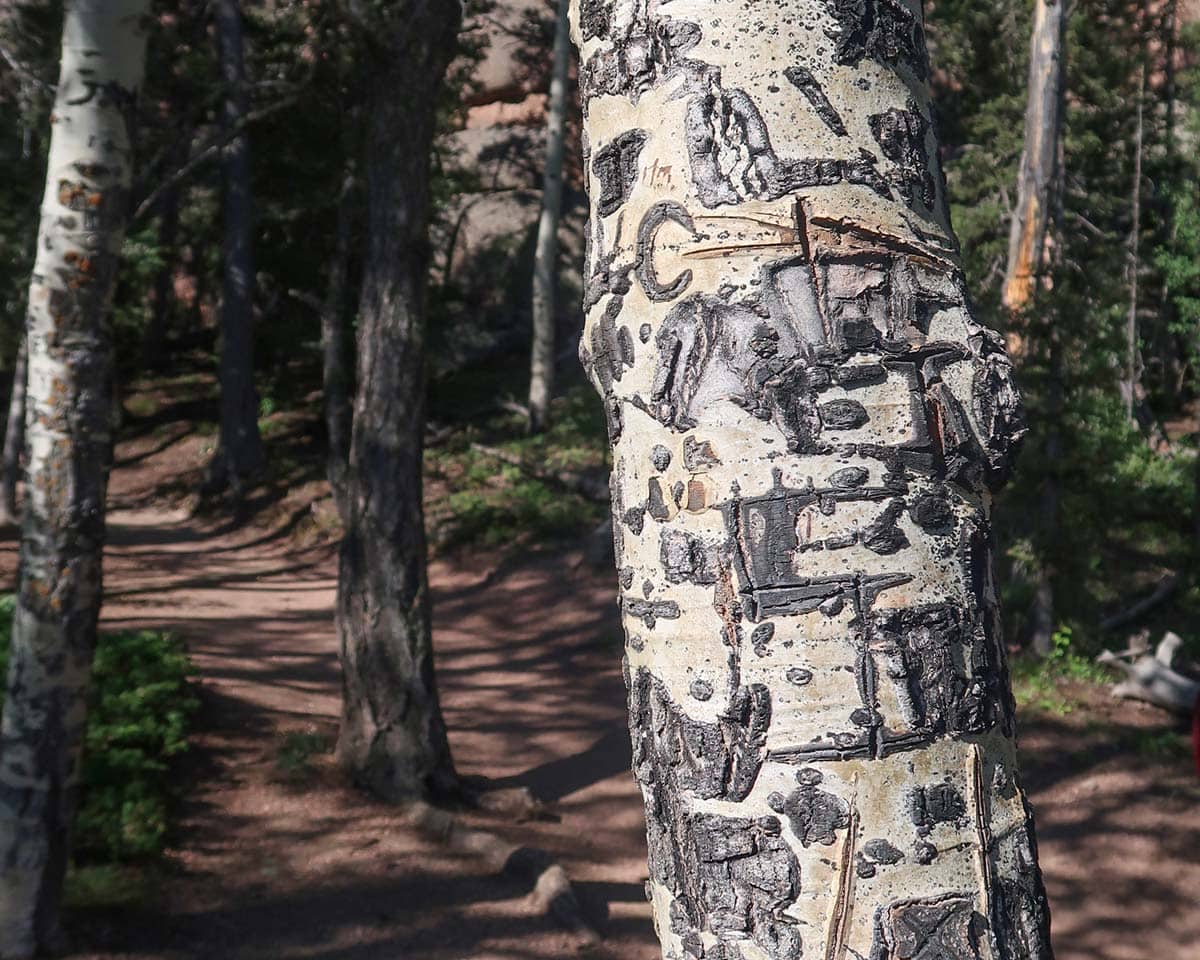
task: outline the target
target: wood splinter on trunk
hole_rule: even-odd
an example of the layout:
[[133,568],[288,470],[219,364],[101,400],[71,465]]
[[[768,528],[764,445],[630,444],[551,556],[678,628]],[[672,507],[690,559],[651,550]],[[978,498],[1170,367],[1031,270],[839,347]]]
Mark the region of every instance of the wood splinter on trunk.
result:
[[1025,428],[1003,342],[971,316],[949,220],[931,113],[921,5],[914,0],[574,0],[591,220],[584,281],[587,320],[580,355],[602,397],[613,450],[612,503],[635,771],[645,799],[650,897],[665,960],[1049,960],[1049,920],[1028,807],[1017,780],[1013,714],[992,569],[991,496],[1006,478]]

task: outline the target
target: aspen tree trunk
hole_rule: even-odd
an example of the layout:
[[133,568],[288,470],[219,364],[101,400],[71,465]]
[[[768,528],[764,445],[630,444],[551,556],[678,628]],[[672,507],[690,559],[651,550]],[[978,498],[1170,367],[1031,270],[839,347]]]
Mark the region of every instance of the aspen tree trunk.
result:
[[1010,311],[1018,312],[1028,307],[1033,297],[1042,267],[1047,229],[1049,223],[1061,125],[1064,43],[1067,18],[1066,0],[1036,0],[1035,4],[1023,153],[1018,177],[1016,205],[1011,223],[1007,266],[1001,300]]
[[[255,285],[253,202],[249,138],[244,131],[231,139],[223,150],[222,171],[224,240],[223,245],[224,281],[221,308],[221,335],[220,358],[221,417],[218,447],[208,471],[207,486],[214,491],[228,487],[239,496],[252,476],[263,466],[264,454],[258,427],[258,400],[253,381],[254,321],[253,305]],[[227,132],[236,129],[248,112],[244,64],[242,14],[239,0],[216,0],[216,21],[222,79],[226,89],[222,113],[222,126]]]
[[362,785],[391,800],[452,793],[457,785],[434,678],[422,500],[422,464],[425,417],[425,301],[429,259],[429,174],[436,105],[446,67],[454,53],[462,12],[458,3],[445,0],[377,0],[361,15],[372,80],[367,119],[366,175],[368,222],[358,333],[357,387],[346,489],[345,532],[340,557],[337,617],[343,673],[343,706],[337,756]]
[[20,479],[21,461],[25,445],[25,414],[27,383],[27,340],[22,336],[15,364],[3,449],[0,459],[0,522],[15,522],[17,518],[17,489]]
[[529,426],[531,432],[540,432],[547,423],[554,385],[558,235],[561,211],[566,128],[568,75],[570,59],[570,40],[568,24],[569,0],[559,0],[554,45],[554,63],[548,103],[547,140],[544,183],[535,257],[532,299],[533,336],[529,401]]
[[[1067,18],[1066,0],[1035,0],[1023,152],[1018,176],[1016,205],[1011,223],[1007,265],[1001,301],[1014,315],[1030,307],[1043,270],[1047,234],[1061,174],[1061,130],[1063,115],[1064,53]],[[1046,561],[1038,573],[1031,613],[1030,647],[1043,656],[1050,652],[1055,622],[1054,568]],[[1051,331],[1048,409],[1061,409],[1063,367],[1057,332]],[[1056,478],[1050,473],[1043,483],[1039,504],[1049,541],[1058,523]],[[1055,414],[1050,414],[1046,445],[1047,458],[1061,446]],[[1009,333],[1008,348],[1017,356],[1026,350],[1019,334]]]
[[107,475],[111,458],[110,393],[113,368],[109,307],[128,210],[132,158],[129,125],[144,55],[147,0],[74,0],[65,4],[62,62],[54,109],[47,178],[27,319],[28,365],[27,428],[29,459],[18,594],[0,744],[0,957],[22,958],[55,945],[76,795],[86,698],[100,602]]
[[992,569],[991,494],[1007,476],[1024,425],[1002,340],[972,319],[950,224],[931,113],[921,6],[914,0],[634,0],[573,0],[573,31],[581,52],[586,156],[592,211],[582,358],[604,400],[614,452],[612,495],[635,771],[646,802],[651,901],[664,956],[673,960],[1042,960],[1050,957],[1048,917],[1030,814],[1018,781],[1012,705]]

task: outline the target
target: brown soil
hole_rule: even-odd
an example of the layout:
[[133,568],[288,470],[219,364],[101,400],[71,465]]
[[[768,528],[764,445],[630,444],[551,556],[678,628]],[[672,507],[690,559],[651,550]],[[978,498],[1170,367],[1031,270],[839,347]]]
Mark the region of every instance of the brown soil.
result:
[[[104,626],[167,628],[186,638],[201,674],[202,706],[178,837],[155,895],[140,909],[77,912],[73,922],[82,960],[268,960],[560,960],[577,954],[577,942],[532,908],[527,885],[419,838],[398,813],[346,786],[324,751],[299,768],[284,763],[298,734],[335,740],[340,682],[331,622],[337,556],[330,543],[300,544],[291,536],[299,510],[280,511],[268,526],[223,528],[161,505],[150,495],[167,470],[177,470],[188,439],[159,438],[123,445],[113,483]],[[438,669],[458,769],[500,787],[525,786],[549,804],[553,817],[524,823],[500,814],[473,813],[470,822],[557,856],[572,875],[589,920],[603,933],[607,955],[622,960],[652,960],[659,956],[642,887],[645,874],[640,801],[630,776],[612,576],[587,569],[574,554],[535,553],[516,559],[480,557],[435,563]],[[1110,702],[1101,691],[1072,691],[1085,704],[1066,716],[1035,712],[1023,717],[1023,745],[1053,909],[1059,960],[1200,960],[1200,786],[1185,757],[1146,758],[1146,744],[1167,724],[1150,708]],[[0,546],[0,562],[11,577],[15,547],[10,535]]]

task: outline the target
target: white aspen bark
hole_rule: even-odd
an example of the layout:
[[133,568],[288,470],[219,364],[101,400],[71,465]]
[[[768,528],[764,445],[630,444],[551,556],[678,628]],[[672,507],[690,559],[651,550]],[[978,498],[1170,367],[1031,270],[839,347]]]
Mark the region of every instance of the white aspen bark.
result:
[[1043,960],[1050,957],[1047,909],[1029,811],[1018,782],[1013,713],[992,568],[990,494],[1007,476],[1024,425],[1002,340],[972,319],[948,214],[929,97],[921,5],[914,0],[573,0],[573,32],[580,49],[586,163],[592,207],[581,356],[604,400],[613,448],[612,496],[635,770],[646,804],[651,904],[667,960]]
[[554,383],[556,308],[556,282],[566,128],[566,96],[570,58],[570,41],[568,25],[568,0],[559,0],[554,49],[554,63],[549,96],[547,126],[547,142],[543,193],[535,256],[532,298],[532,323],[533,333],[529,403],[529,424],[532,432],[540,431],[547,424]]
[[1063,50],[1067,17],[1066,0],[1036,0],[1031,45],[1031,55],[1023,150],[1018,177],[1016,205],[1011,223],[1007,264],[1001,300],[1010,311],[1024,310],[1033,298],[1044,258],[1044,249],[1051,208],[1051,192],[1055,177],[1062,118]]
[[55,945],[75,801],[86,700],[100,601],[105,498],[111,447],[109,398],[113,371],[109,307],[127,215],[132,161],[129,124],[144,57],[146,0],[76,0],[66,3],[61,70],[53,115],[47,179],[27,316],[28,371],[27,438],[29,459],[18,596],[0,744],[0,956],[19,959]]

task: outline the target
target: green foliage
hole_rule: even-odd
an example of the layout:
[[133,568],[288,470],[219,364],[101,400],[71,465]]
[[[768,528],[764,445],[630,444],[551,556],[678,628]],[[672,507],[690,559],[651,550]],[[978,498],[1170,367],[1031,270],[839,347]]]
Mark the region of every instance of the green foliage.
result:
[[[518,412],[498,411],[464,420],[441,445],[426,452],[427,471],[432,484],[444,484],[449,492],[430,509],[429,521],[437,544],[446,548],[473,543],[494,547],[534,538],[538,540],[576,538],[598,525],[608,507],[576,492],[555,478],[569,474],[603,475],[606,471],[603,415],[589,385],[577,384],[554,402],[550,429],[536,436],[525,436],[525,418]],[[434,396],[446,393],[455,400],[453,407],[435,403],[435,409],[467,411],[473,394],[459,392],[454,386],[471,375],[462,375],[439,385]],[[506,462],[472,445],[482,443],[522,465]]]
[[[1200,294],[1200,206],[1195,187],[1200,169],[1177,118],[1196,114],[1197,88],[1190,74],[1180,76],[1174,110],[1164,109],[1164,59],[1171,48],[1167,18],[1145,17],[1124,0],[1079,0],[1068,26],[1062,190],[1055,203],[1046,287],[1026,315],[1010,319],[999,303],[1023,133],[1031,7],[1025,0],[1002,0],[988,5],[952,0],[929,10],[928,25],[948,184],[971,294],[983,322],[1021,338],[1016,374],[1028,409],[1030,431],[1014,482],[996,504],[997,540],[1008,561],[1000,566],[1010,644],[1023,642],[1038,578],[1046,576],[1054,588],[1055,618],[1074,629],[1074,646],[1091,653],[1104,644],[1098,625],[1103,616],[1148,591],[1164,572],[1195,566],[1198,546],[1189,530],[1195,489],[1194,459],[1179,433],[1186,430],[1197,391],[1196,368]],[[1138,285],[1138,360],[1151,419],[1176,422],[1171,451],[1158,450],[1154,433],[1128,419],[1119,383],[1130,360],[1126,343],[1132,276],[1129,260],[1139,100],[1143,100]],[[1159,612],[1178,631],[1200,633],[1195,606],[1177,602]],[[1197,36],[1184,35],[1175,41],[1191,62]]]
[[1177,763],[1188,759],[1191,753],[1190,737],[1185,733],[1169,729],[1167,730],[1139,730],[1131,737],[1133,749],[1141,756],[1152,761]]
[[319,733],[293,731],[286,733],[278,749],[275,762],[277,772],[287,781],[299,783],[311,778],[314,771],[313,763],[316,758],[331,752],[332,745],[327,737]]
[[151,862],[133,863],[89,863],[73,865],[68,872],[64,887],[64,902],[68,910],[104,909],[108,910],[143,906],[154,899],[159,889],[159,872]]
[[1157,255],[1157,263],[1171,292],[1171,301],[1175,311],[1169,325],[1170,332],[1184,345],[1184,356],[1194,363],[1200,356],[1200,201],[1194,184],[1176,186],[1169,196],[1174,231]]
[[1019,657],[1012,663],[1012,674],[1014,695],[1018,703],[1058,715],[1067,715],[1076,709],[1078,701],[1070,692],[1070,684],[1104,685],[1112,680],[1112,672],[1089,657],[1079,653],[1074,643],[1073,629],[1062,625],[1052,636],[1052,647],[1049,656],[1043,659],[1032,656]]
[[[193,669],[181,643],[166,633],[142,631],[101,634],[96,648],[81,775],[81,797],[75,825],[74,854],[79,859],[117,862],[147,858],[161,851],[166,840],[173,789],[170,778],[172,761],[187,750],[187,729],[198,704],[187,683]],[[14,599],[9,595],[0,600],[0,667],[6,668],[11,639]]]
[[1048,660],[1048,669],[1053,675],[1062,679],[1085,683],[1100,684],[1108,682],[1112,676],[1110,671],[1090,658],[1081,655],[1072,647],[1073,633],[1071,627],[1063,626],[1052,635],[1052,648]]
[[26,299],[35,252],[40,203],[45,182],[52,86],[57,71],[61,26],[61,5],[19,1],[6,5],[0,20],[0,45],[24,67],[24,71],[6,70],[7,63],[0,60],[0,184],[5,185],[0,191],[0,369],[11,369],[23,327]]
[[144,332],[152,320],[154,305],[151,298],[146,295],[147,291],[153,290],[156,278],[166,265],[169,252],[161,248],[156,224],[131,229],[124,238],[121,253],[121,266],[118,276],[118,288],[114,296],[112,319],[113,332],[118,351],[136,356]]

